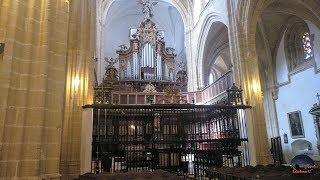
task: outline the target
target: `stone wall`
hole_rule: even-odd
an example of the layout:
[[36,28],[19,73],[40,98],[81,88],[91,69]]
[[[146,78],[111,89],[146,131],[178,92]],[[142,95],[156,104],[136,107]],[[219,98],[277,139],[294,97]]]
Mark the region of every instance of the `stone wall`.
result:
[[86,104],[92,104],[93,100],[94,72],[94,62],[93,58],[95,42],[95,30],[96,24],[95,20],[96,12],[96,8],[95,1],[89,0],[70,0],[70,15],[69,24],[67,58],[67,68],[65,100],[65,107],[62,138],[61,159],[60,171],[62,175],[62,179],[72,179],[80,174],[80,158],[82,158],[80,154],[81,148],[81,128],[82,120],[82,106]]
[[2,0],[0,3],[0,42],[6,43],[2,61],[0,63],[0,167],[0,177],[8,179],[13,177],[24,178],[59,178],[60,150],[61,133],[62,129],[65,82],[67,47],[68,18],[69,20],[68,3],[64,0],[49,0],[45,1],[23,0]]
[[95,1],[87,0],[43,0],[39,1],[29,0],[1,0],[0,5],[0,42],[5,43],[5,47],[0,64],[0,151],[0,178],[29,178],[33,179],[46,178],[59,179],[61,175],[70,174],[79,174],[80,168],[80,158],[81,106],[92,102],[93,64],[91,50],[94,46],[95,16]]

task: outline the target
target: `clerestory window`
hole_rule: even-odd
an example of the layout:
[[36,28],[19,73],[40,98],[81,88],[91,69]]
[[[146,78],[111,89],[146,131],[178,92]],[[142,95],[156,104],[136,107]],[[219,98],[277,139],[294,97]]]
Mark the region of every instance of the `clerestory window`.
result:
[[312,58],[313,56],[313,48],[312,39],[309,33],[307,32],[303,35],[302,39],[304,54],[304,60],[308,60]]

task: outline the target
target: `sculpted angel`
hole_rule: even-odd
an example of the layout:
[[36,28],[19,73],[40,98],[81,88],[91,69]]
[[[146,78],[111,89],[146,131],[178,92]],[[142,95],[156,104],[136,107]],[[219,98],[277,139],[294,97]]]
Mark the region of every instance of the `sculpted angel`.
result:
[[143,9],[142,11],[145,16],[146,19],[148,19],[152,17],[153,17],[153,6],[154,6],[159,2],[151,2],[148,0],[141,0],[141,4],[143,5]]

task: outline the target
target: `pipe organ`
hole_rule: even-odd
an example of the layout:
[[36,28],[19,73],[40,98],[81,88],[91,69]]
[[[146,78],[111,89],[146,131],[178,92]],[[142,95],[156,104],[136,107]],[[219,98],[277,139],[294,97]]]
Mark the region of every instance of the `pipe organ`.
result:
[[174,63],[174,59],[176,55],[173,48],[166,48],[164,40],[164,31],[158,30],[154,22],[149,19],[144,20],[137,29],[130,29],[130,46],[128,49],[126,46],[122,45],[120,50],[116,51],[119,56],[119,80],[157,81],[166,81],[172,82],[175,80]]
[[[89,163],[86,167],[93,167],[92,172],[100,173],[102,169],[106,171],[135,171],[143,169],[156,169],[163,168],[171,171],[188,172],[189,162],[191,167],[195,167],[190,174],[196,175],[211,166],[241,165],[241,160],[247,158],[247,153],[242,155],[238,149],[240,145],[247,147],[247,139],[242,127],[246,127],[243,110],[250,107],[243,104],[242,91],[234,85],[226,91],[227,96],[224,101],[225,105],[198,106],[192,104],[205,102],[205,98],[219,94],[231,83],[232,73],[226,74],[202,92],[186,92],[187,78],[186,66],[182,63],[178,64],[179,70],[175,72],[175,54],[173,48],[166,48],[164,40],[164,31],[158,30],[155,24],[150,19],[152,15],[152,6],[156,2],[141,1],[145,18],[138,28],[130,30],[130,48],[122,44],[117,52],[118,58],[106,58],[108,65],[102,82],[99,86],[94,88],[94,104],[83,108],[91,108],[84,112],[82,127],[92,126],[87,130],[92,131],[92,141],[88,138],[82,138],[81,147],[82,151]],[[84,148],[91,144],[90,151]],[[119,62],[119,68],[114,67]]]
[[[95,103],[102,104],[159,104],[184,104],[188,102],[186,94],[187,88],[187,70],[184,62],[177,63],[179,68],[180,69],[175,70],[175,59],[176,55],[173,48],[166,47],[164,39],[164,31],[157,28],[154,22],[151,21],[150,18],[146,18],[140,23],[139,27],[130,29],[129,37],[130,43],[129,48],[125,45],[119,45],[120,49],[116,51],[118,55],[118,58],[105,58],[105,60],[108,64],[105,69],[105,74],[102,83],[97,87],[95,87]],[[117,69],[116,64],[120,64]]]

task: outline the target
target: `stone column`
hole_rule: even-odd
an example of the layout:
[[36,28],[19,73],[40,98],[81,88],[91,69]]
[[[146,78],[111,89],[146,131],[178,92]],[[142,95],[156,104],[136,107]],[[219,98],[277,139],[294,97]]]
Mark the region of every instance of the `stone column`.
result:
[[242,19],[238,17],[237,7],[230,0],[228,4],[229,8],[229,24],[229,34],[231,58],[233,63],[234,76],[234,80],[236,84],[242,85],[244,94],[244,102],[253,107],[250,110],[246,111],[247,126],[247,130],[249,142],[249,146],[251,162],[252,165],[262,164],[266,164],[271,163],[271,155],[269,145],[265,119],[264,114],[263,102],[261,88],[258,60],[253,47],[255,47],[254,44],[250,44],[249,38],[251,38],[256,35],[246,34],[245,28],[243,26],[247,24],[244,22],[240,22]]
[[189,29],[187,30],[186,31],[185,41],[186,47],[187,64],[188,82],[188,90],[189,92],[196,91],[197,89],[197,82],[196,69],[197,64],[194,57],[196,55],[193,55],[192,37],[192,31],[193,30]]
[[82,106],[86,104],[91,104],[93,100],[94,70],[94,60],[91,58],[95,48],[96,5],[94,0],[70,0],[70,16],[69,21],[67,66],[67,77],[66,84],[64,117],[61,153],[61,164],[60,169],[63,179],[71,179],[77,177],[80,173],[80,160],[81,156],[80,152],[81,148],[81,134],[82,128],[87,128],[82,126]]
[[24,0],[2,0],[0,3],[0,42],[5,42],[5,49],[3,55],[3,59],[0,63],[0,166],[0,177],[7,179],[17,178],[32,179],[57,179],[60,177],[59,170],[60,159],[61,129],[63,117],[64,95],[66,64],[66,59],[68,20],[68,3],[64,0],[48,0],[44,1]]
[[266,122],[266,126],[268,134],[268,139],[280,136],[279,131],[277,114],[276,113],[276,107],[275,100],[279,99],[278,98],[278,87],[270,87],[272,88],[267,88],[265,92],[263,94],[263,101],[264,105]]
[[252,165],[263,164],[267,164],[271,162],[271,157],[266,126],[262,95],[260,82],[259,71],[257,62],[257,58],[253,56],[248,56],[244,58],[246,59],[241,59],[241,74],[243,78],[243,83],[242,81],[244,92],[245,102],[252,106],[251,110],[247,111],[247,121],[249,144],[251,150],[252,156]]

